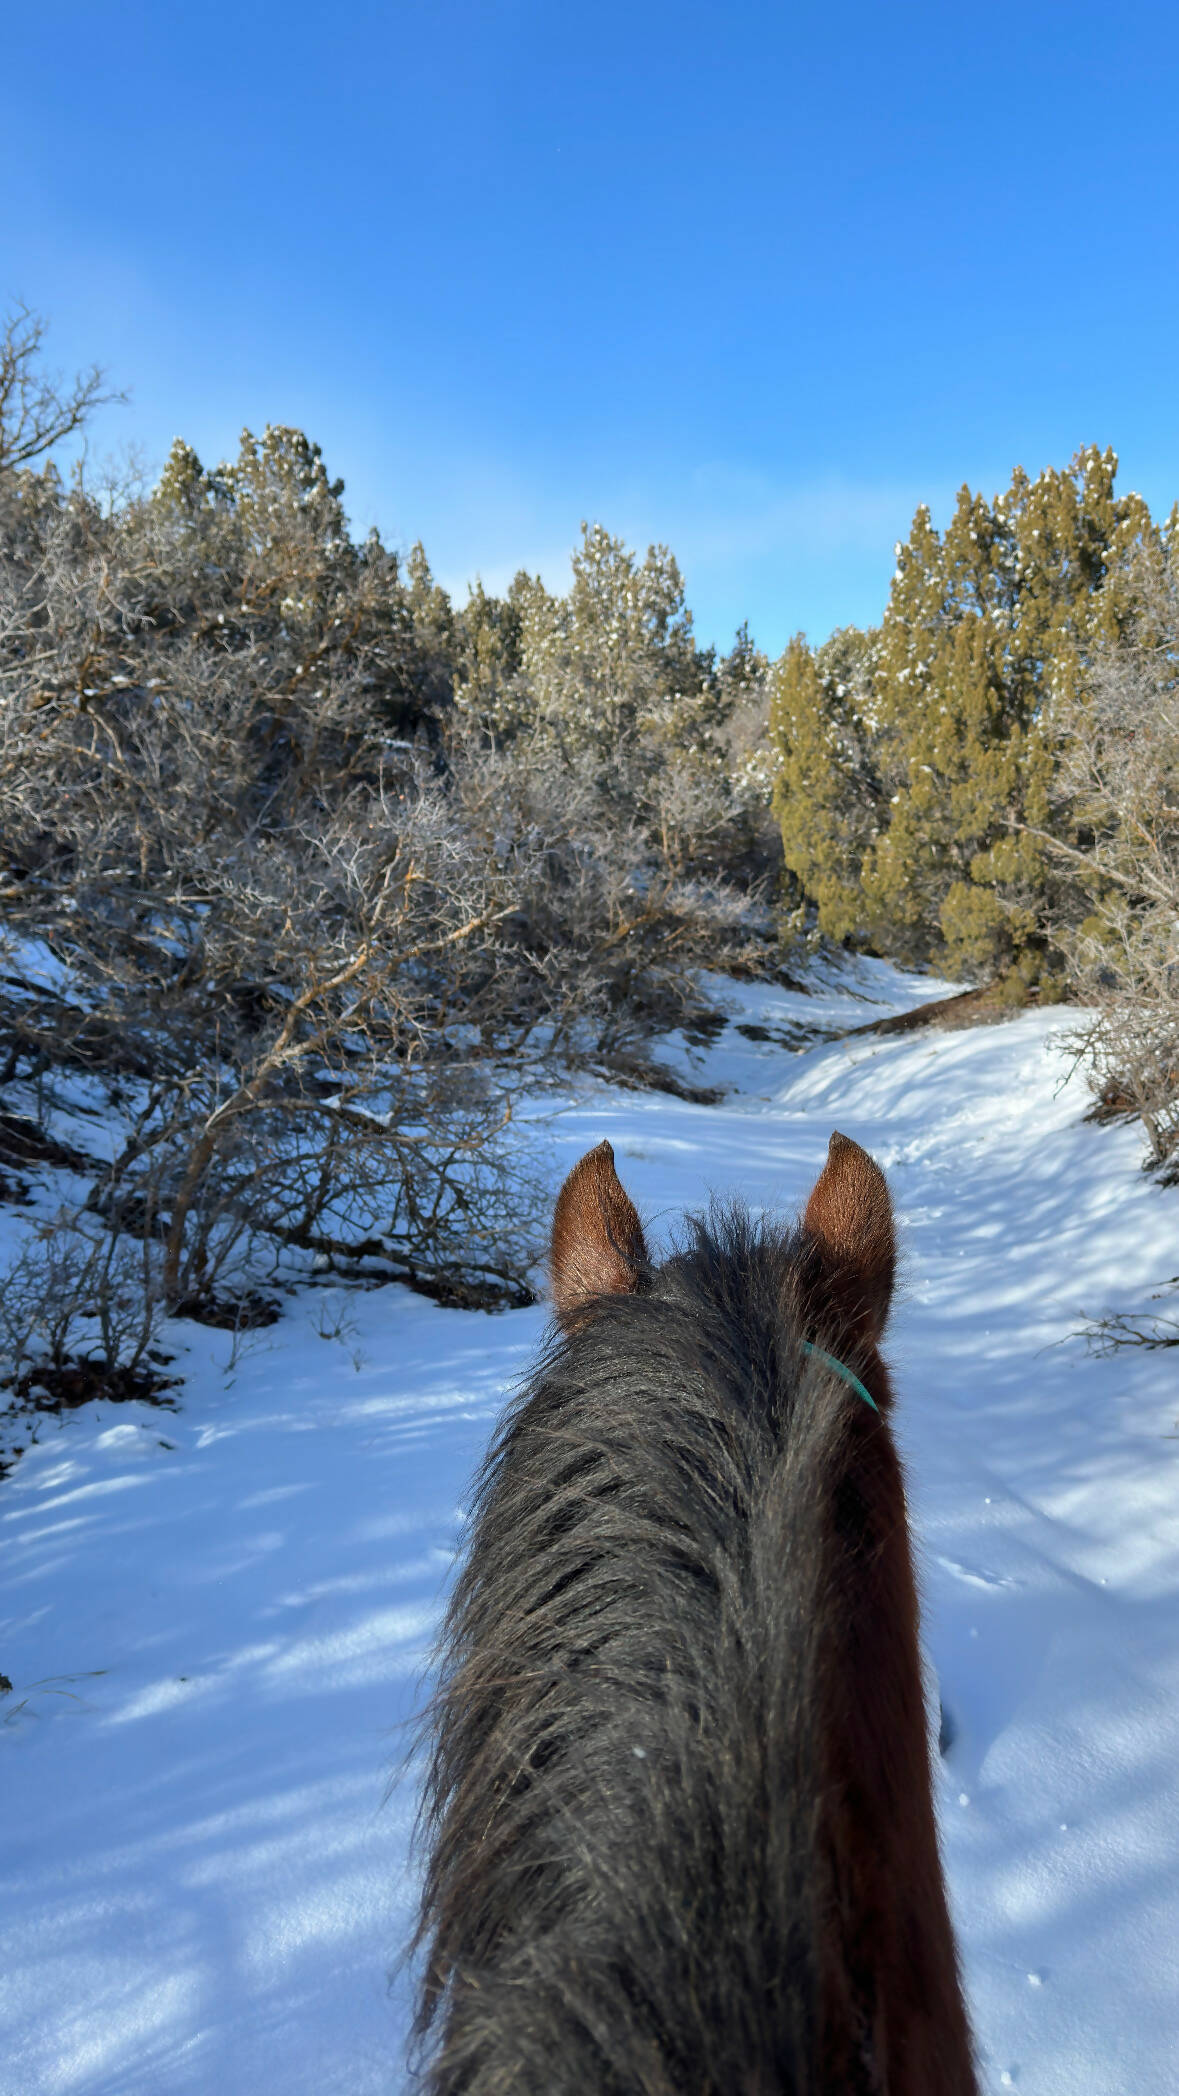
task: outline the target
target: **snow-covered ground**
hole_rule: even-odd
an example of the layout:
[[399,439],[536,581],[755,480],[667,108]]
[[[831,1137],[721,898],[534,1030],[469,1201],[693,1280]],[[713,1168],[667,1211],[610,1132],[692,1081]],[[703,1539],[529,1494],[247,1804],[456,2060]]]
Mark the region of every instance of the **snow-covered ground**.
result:
[[[97,1405],[55,1423],[0,1487],[0,1666],[15,1686],[0,1706],[0,2090],[11,2096],[366,2096],[399,2088],[408,1992],[389,1978],[413,1911],[406,1847],[414,1808],[412,1776],[398,1775],[469,1479],[507,1386],[528,1359],[544,1322],[541,1309],[490,1317],[445,1310],[395,1287],[340,1299],[352,1329],[324,1340],[324,1292],[306,1293],[225,1372],[228,1336],[176,1325],[186,1378],[178,1412]],[[781,1041],[799,1022],[840,1027],[941,994],[944,986],[870,965],[820,997],[729,987],[733,1023],[692,1074],[730,1088],[719,1108],[599,1088],[570,1102],[552,1128],[558,1172],[604,1134],[654,1231],[715,1188],[788,1210],[803,1202],[835,1126],[867,1145],[888,1171],[906,1242],[905,1287],[889,1336],[925,1596],[925,1634],[957,1734],[941,1773],[945,1854],[982,2062],[982,2088],[1043,2096],[1175,2096],[1179,2077],[1179,1388],[1173,1352],[1091,1359],[1066,1337],[1086,1314],[1138,1305],[1179,1266],[1179,1203],[1140,1176],[1136,1132],[1082,1125],[1085,1094],[1053,1040],[1060,1014],[1030,1014],[998,1028],[832,1042],[795,1055]]]

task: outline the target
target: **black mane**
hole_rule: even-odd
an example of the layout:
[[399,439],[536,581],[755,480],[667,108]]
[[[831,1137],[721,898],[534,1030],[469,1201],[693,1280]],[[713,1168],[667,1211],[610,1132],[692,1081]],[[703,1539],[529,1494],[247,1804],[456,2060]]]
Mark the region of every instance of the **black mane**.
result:
[[479,1479],[466,1556],[442,1635],[433,1758],[422,1813],[430,1852],[418,1943],[429,1946],[416,2032],[441,2024],[443,2046],[424,2073],[431,2096],[627,2096],[812,2090],[820,2015],[817,1943],[840,1892],[821,1833],[823,1671],[857,1566],[872,1548],[863,1502],[847,1478],[849,1451],[880,1426],[860,1400],[801,1348],[813,1250],[804,1234],[757,1223],[734,1207],[693,1225],[688,1244],[549,1348],[501,1427]]

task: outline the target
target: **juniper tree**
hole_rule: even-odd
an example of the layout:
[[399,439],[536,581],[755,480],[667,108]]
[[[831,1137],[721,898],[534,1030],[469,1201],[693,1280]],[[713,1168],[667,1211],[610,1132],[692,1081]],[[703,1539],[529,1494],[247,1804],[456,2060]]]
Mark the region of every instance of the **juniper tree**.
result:
[[776,797],[787,864],[817,905],[820,926],[837,938],[857,933],[908,959],[936,957],[950,969],[1053,989],[1060,984],[1060,960],[1050,927],[1060,914],[1059,877],[1038,832],[1069,827],[1072,813],[1051,791],[1064,734],[1062,713],[1096,650],[1114,639],[1134,610],[1134,551],[1158,538],[1142,498],[1115,494],[1116,457],[1092,447],[1079,452],[1067,470],[1014,475],[1008,492],[989,503],[964,486],[944,536],[922,506],[898,557],[885,619],[862,647],[858,681],[796,642],[780,666],[775,682],[774,725],[782,762]]
[[876,733],[869,678],[875,637],[845,627],[814,652],[801,634],[792,640],[771,674],[770,723],[778,763],[773,789],[774,810],[781,825],[785,865],[798,882],[800,894],[817,907],[820,929],[837,940],[871,933],[861,885],[861,868],[877,831],[882,791],[878,769],[880,738]]
[[284,717],[302,685],[317,693],[348,675],[351,706],[402,736],[436,741],[438,721],[450,703],[456,654],[450,600],[434,581],[421,545],[413,547],[405,570],[374,530],[359,548],[351,540],[342,503],[343,482],[329,479],[319,447],[297,429],[268,425],[260,439],[244,430],[237,457],[206,472],[191,446],[176,440],[150,505],[160,535],[174,551],[164,559],[173,596],[187,573],[205,616],[215,615],[223,647],[248,652],[255,666],[268,657],[277,705]]
[[666,547],[651,546],[643,560],[599,525],[582,525],[582,542],[572,555],[572,583],[564,597],[551,594],[537,583],[529,589],[522,605],[521,661],[536,722],[568,746],[587,746],[608,763],[661,729],[674,713],[700,695],[701,673],[679,567]]
[[467,605],[455,617],[456,671],[454,689],[455,705],[463,715],[494,733],[511,732],[521,720],[516,680],[519,676],[523,603],[532,585],[529,577],[522,570],[516,577],[505,599],[489,595],[478,577],[469,592]]

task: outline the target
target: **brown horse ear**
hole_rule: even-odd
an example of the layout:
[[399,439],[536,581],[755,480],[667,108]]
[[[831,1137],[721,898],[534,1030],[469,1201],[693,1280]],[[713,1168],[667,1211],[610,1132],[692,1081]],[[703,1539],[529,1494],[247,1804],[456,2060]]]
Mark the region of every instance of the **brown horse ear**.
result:
[[550,1268],[552,1292],[559,1321],[569,1331],[576,1324],[587,1302],[598,1296],[634,1291],[647,1255],[639,1216],[616,1175],[611,1144],[605,1140],[580,1159],[566,1179],[556,1202],[551,1239]]
[[837,1132],[831,1135],[827,1162],[811,1193],[803,1224],[820,1249],[826,1276],[842,1315],[862,1339],[874,1345],[883,1332],[892,1299],[896,1259],[895,1232],[891,1202],[883,1172],[869,1155],[856,1143]]

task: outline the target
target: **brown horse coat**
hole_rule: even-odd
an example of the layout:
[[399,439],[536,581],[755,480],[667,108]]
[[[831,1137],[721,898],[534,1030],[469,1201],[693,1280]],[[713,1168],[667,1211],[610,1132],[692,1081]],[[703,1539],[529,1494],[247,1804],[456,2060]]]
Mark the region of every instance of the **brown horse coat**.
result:
[[[894,1229],[884,1175],[858,1146],[837,1134],[797,1230],[755,1224],[739,1209],[714,1212],[661,1267],[650,1264],[639,1220],[603,1143],[573,1169],[556,1204],[550,1268],[560,1330],[503,1424],[480,1477],[467,1552],[443,1633],[423,1825],[428,1854],[418,1944],[426,1949],[417,2023],[423,2085],[434,2096],[888,2096],[973,2096],[976,2083],[936,1839],[918,1640],[918,1609],[888,1376],[878,1350],[894,1284]],[[863,1380],[874,1411],[814,1347]]]

